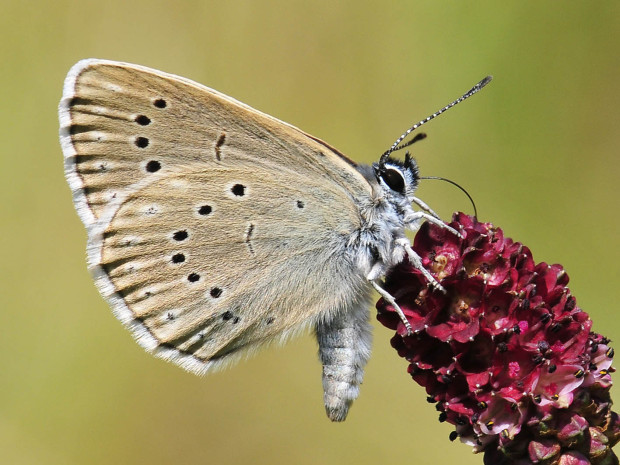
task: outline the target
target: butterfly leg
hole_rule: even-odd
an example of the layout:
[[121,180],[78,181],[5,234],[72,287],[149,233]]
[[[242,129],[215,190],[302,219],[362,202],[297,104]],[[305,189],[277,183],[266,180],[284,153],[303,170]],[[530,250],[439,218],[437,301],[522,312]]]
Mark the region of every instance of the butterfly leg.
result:
[[462,235],[456,230],[441,220],[441,219],[430,214],[422,211],[417,211],[412,214],[408,215],[405,219],[406,226],[411,229],[417,229],[418,225],[418,221],[424,219],[442,228],[447,230],[458,237],[462,239]]
[[323,366],[323,379],[324,401],[327,415],[333,421],[342,421],[346,418],[350,405],[358,397],[359,387],[363,378],[364,368],[370,356],[371,349],[372,329],[369,322],[368,299],[361,299],[361,301],[339,311],[333,317],[320,321],[316,326],[316,334],[319,346],[319,356]]
[[412,197],[412,202],[419,206],[423,210],[427,212],[434,217],[438,219],[440,219],[439,215],[435,212],[424,202],[420,199],[416,197]]
[[433,288],[445,293],[445,289],[432,275],[423,265],[420,256],[413,250],[409,241],[407,238],[402,238],[395,241],[399,246],[403,247],[411,264],[418,270],[422,273],[428,282]]
[[378,284],[377,280],[370,280],[373,287],[395,310],[399,316],[404,325],[406,329],[408,334],[412,334],[412,329],[402,310],[396,302],[393,296],[390,294]]

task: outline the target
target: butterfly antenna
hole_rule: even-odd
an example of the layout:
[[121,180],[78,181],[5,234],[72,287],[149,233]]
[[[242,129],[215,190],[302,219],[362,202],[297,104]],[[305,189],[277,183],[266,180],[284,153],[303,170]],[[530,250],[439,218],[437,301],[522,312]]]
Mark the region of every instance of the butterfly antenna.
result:
[[[470,97],[479,91],[491,81],[492,76],[487,76],[461,97],[424,119],[415,124],[411,127],[398,138],[387,151],[382,154],[380,158],[380,163],[385,163],[386,160],[391,153],[399,149],[399,144],[412,132],[424,124],[438,116],[459,103]],[[411,144],[405,144],[402,148]]]
[[392,152],[398,151],[410,146],[417,142],[426,138],[428,134],[424,133],[417,133],[413,138],[406,142],[392,149],[391,153]]
[[457,183],[449,179],[441,177],[435,176],[424,176],[419,178],[419,179],[424,180],[439,180],[447,182],[455,186],[461,190],[467,196],[471,203],[473,207],[474,213],[474,215],[477,219],[477,209],[474,200],[466,190],[466,189],[461,186]]

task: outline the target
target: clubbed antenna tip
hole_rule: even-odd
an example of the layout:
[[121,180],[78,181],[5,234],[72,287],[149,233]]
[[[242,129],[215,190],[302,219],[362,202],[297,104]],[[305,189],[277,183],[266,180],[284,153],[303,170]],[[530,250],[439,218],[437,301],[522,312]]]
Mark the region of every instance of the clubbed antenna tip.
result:
[[480,90],[481,89],[489,83],[493,78],[490,74],[489,76],[487,76],[474,87],[478,89],[476,90]]

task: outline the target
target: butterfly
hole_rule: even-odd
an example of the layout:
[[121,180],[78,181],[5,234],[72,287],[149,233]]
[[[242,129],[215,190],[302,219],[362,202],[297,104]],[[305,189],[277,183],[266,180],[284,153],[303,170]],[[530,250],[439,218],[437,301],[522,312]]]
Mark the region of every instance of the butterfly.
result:
[[484,80],[458,100],[414,126],[372,165],[359,165],[328,144],[288,124],[190,80],[137,65],[94,59],[79,61],[67,75],[59,108],[61,146],[64,154],[66,178],[72,190],[75,207],[88,232],[87,259],[97,287],[117,317],[147,351],[199,374],[225,366],[269,341],[282,341],[309,328],[315,330],[323,369],[324,402],[329,419],[342,422],[359,391],[365,365],[370,356],[371,334],[369,311],[372,290],[378,291],[399,313],[406,328],[411,329],[403,313],[380,283],[386,272],[406,258],[427,277],[430,286],[441,292],[441,287],[423,267],[405,234],[425,220],[447,227],[414,193],[420,179],[416,162],[407,154],[403,162],[391,156],[410,132],[486,85]]

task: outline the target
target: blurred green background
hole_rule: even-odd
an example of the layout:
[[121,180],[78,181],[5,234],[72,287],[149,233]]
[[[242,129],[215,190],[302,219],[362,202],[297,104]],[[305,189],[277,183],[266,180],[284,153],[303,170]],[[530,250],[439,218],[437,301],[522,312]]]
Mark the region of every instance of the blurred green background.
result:
[[[483,92],[425,127],[429,138],[413,147],[423,175],[441,175],[463,184],[477,201],[481,219],[503,227],[507,235],[530,246],[537,261],[560,262],[567,268],[579,305],[593,317],[595,330],[620,340],[617,300],[619,269],[620,89],[620,3],[513,1],[452,2],[286,1],[223,2],[147,1],[14,2],[0,2],[0,113],[2,222],[0,376],[0,464],[134,464],[205,463],[310,464],[441,463],[482,464],[482,455],[472,455],[468,446],[447,440],[452,427],[437,422],[437,413],[406,373],[406,363],[389,347],[390,331],[376,326],[374,351],[359,398],[345,424],[330,424],[323,411],[319,362],[313,337],[304,336],[279,349],[271,348],[229,370],[200,379],[143,352],[116,320],[94,287],[85,265],[85,231],[76,214],[64,179],[56,110],[66,72],[80,58],[97,57],[138,63],[194,79],[325,139],[356,160],[371,162],[407,127],[455,98],[488,73],[496,78]],[[456,210],[472,211],[465,196],[448,184],[428,180],[418,194],[446,219]]]

